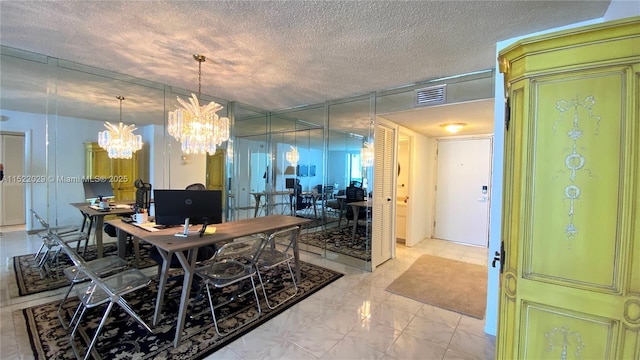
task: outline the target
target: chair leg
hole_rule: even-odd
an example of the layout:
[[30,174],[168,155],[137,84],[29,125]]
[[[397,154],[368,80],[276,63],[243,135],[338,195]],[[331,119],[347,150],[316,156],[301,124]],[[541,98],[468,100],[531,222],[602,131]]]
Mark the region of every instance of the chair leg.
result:
[[62,314],[62,310],[63,306],[72,290],[75,285],[75,281],[71,281],[71,283],[68,289],[60,303],[57,310],[57,315],[61,324],[63,328],[63,329],[68,330],[71,324],[67,325],[64,320]]
[[[96,330],[91,342],[88,347],[85,354],[84,360],[88,359],[91,353],[91,351],[97,341],[97,339],[102,329],[106,323],[108,319],[109,314],[112,308],[114,303],[109,301],[109,305],[108,305],[106,310],[98,327]],[[76,323],[76,329],[80,321],[80,318],[77,325]]]
[[74,353],[78,359],[81,358],[77,349],[74,342],[75,334],[79,326],[81,318],[82,318],[87,308],[83,306],[85,305],[81,303],[80,303],[74,314],[71,321],[70,322],[70,326],[74,321],[77,316],[77,319],[74,326],[69,338],[70,344]]
[[234,328],[222,334],[219,329],[217,319],[215,315],[215,308],[213,304],[210,290],[208,281],[206,284],[206,288],[209,302],[215,329],[217,334],[221,337],[223,337],[234,331],[239,329],[249,324],[258,319],[261,313],[261,309],[258,296],[257,291],[253,277],[252,275],[249,279],[251,280],[252,288],[257,308],[257,312],[255,316],[244,324],[240,326]]
[[142,319],[129,305],[124,298],[120,297],[119,296],[117,303],[135,320],[150,333],[153,333],[153,331]]
[[289,270],[294,287],[295,290],[293,294],[285,299],[282,300],[278,303],[274,305],[271,304],[267,295],[263,279],[259,270],[257,271],[260,282],[267,306],[271,309],[275,309],[298,294],[298,290],[297,283],[296,284],[295,276],[292,270],[290,262],[287,262],[288,270]]
[[36,262],[41,252],[45,246],[45,244],[44,239],[40,247],[34,256],[34,260],[35,258]]

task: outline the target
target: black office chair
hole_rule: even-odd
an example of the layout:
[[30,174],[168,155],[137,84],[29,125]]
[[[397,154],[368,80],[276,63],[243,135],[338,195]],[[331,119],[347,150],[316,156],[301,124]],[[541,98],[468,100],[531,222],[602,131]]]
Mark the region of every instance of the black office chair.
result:
[[297,183],[294,188],[294,193],[290,196],[293,196],[295,200],[295,210],[297,211],[306,209],[312,206],[311,202],[308,197],[303,196],[302,193],[302,186],[298,183]]
[[[363,188],[352,186],[346,187],[345,196],[346,196],[345,203],[347,204],[345,217],[347,220],[347,224],[354,219],[354,213],[352,207],[347,205],[351,202],[361,201],[365,201],[365,192]],[[366,219],[367,215],[367,207],[360,207],[358,214],[358,219]]]
[[200,183],[196,183],[189,185],[184,189],[187,190],[206,190],[206,186],[204,184]]
[[[211,259],[215,255],[217,248],[215,245],[204,245],[206,246],[199,247],[196,259],[197,262],[202,262]],[[150,258],[157,262],[158,266],[158,270],[157,273],[159,278],[161,274],[163,259],[155,246],[149,251]],[[206,190],[206,185],[199,183],[194,183],[186,187],[185,190]],[[183,268],[177,257],[173,254],[170,261],[169,268]],[[179,280],[184,278],[182,274],[168,279],[176,281],[175,287],[176,286],[182,283]],[[196,283],[192,287],[192,291],[198,291],[199,287]],[[186,252],[184,256],[187,256]]]
[[138,179],[133,183],[136,188],[135,205],[136,209],[149,209],[150,205],[150,196],[152,188],[152,185],[141,180],[142,179]]
[[[148,212],[150,205],[150,196],[152,188],[152,184],[146,183],[141,179],[137,179],[134,183],[136,190],[135,199],[135,203],[133,211],[136,212],[140,209],[146,209]],[[105,233],[111,237],[116,237],[117,233],[116,229],[113,225],[109,224],[105,224],[103,227]],[[127,237],[127,253],[134,246],[133,242],[133,238],[130,234]]]

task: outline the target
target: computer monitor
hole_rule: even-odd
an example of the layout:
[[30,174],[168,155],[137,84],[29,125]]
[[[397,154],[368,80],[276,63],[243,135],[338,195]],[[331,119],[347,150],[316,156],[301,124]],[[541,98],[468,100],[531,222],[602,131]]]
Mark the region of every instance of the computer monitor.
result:
[[[180,225],[184,224],[184,230],[176,235],[184,237],[198,233],[202,236],[208,224],[217,224],[222,222],[222,190],[177,190],[157,189],[153,191],[154,195],[155,221],[157,225]],[[194,224],[203,224],[202,229],[198,232],[189,232],[188,226]]]
[[94,202],[99,199],[105,199],[114,198],[113,188],[109,180],[97,178],[92,179],[83,179],[83,186],[85,194],[85,198],[87,201]]
[[295,178],[286,178],[285,181],[285,188],[288,189],[294,189],[295,187]]

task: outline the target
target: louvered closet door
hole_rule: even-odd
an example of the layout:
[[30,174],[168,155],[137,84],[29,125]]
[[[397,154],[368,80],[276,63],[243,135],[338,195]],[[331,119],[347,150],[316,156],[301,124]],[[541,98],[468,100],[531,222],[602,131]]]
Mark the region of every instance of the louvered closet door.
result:
[[395,129],[378,123],[375,130],[375,153],[373,198],[372,245],[371,249],[372,255],[372,271],[377,266],[391,258],[392,254],[391,250],[394,244],[395,238],[395,233],[393,223],[395,219],[392,215],[392,202],[391,200],[395,198],[393,193],[394,187],[393,181],[396,167],[394,164],[394,159]]

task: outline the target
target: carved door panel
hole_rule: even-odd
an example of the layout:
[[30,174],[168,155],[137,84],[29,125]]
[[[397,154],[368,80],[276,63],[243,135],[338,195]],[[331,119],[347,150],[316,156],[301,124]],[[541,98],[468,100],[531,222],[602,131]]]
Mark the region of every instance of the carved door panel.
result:
[[640,46],[640,17],[524,40],[503,51],[500,60],[508,89],[510,110],[505,132],[504,185],[502,234],[503,246],[497,357],[503,359],[640,359]]

